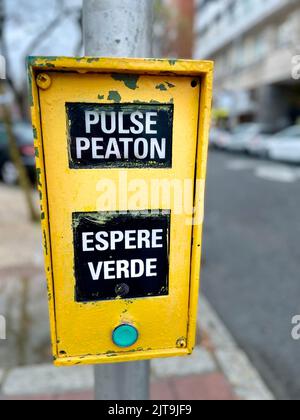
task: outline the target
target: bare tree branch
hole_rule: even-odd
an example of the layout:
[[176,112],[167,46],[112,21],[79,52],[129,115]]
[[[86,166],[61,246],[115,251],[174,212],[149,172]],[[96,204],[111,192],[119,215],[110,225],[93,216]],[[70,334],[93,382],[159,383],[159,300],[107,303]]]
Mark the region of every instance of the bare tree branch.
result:
[[37,34],[27,47],[24,55],[24,59],[29,55],[33,53],[33,52],[40,43],[47,37],[49,37],[49,34],[53,32],[62,22],[68,15],[70,15],[74,14],[74,10],[69,8],[65,8],[67,9],[62,10],[55,18],[50,21],[48,25],[44,28],[44,30]]
[[[22,62],[25,62],[28,55],[32,55],[38,46],[42,43],[44,39],[48,38],[55,30],[68,16],[75,17],[81,27],[81,14],[79,10],[68,7],[65,6],[64,0],[55,0],[55,10],[58,10],[55,17],[47,24],[47,26],[32,39],[25,49]],[[10,75],[10,59],[4,33],[5,24],[7,17],[5,14],[4,0],[0,0],[0,44],[3,56],[6,58],[6,62],[7,74]],[[8,76],[7,81],[8,84],[15,97],[22,118],[27,116],[26,106],[24,104],[24,94],[23,85],[19,89],[12,78]],[[81,39],[77,46],[77,50],[81,51],[82,41]]]
[[[19,177],[19,181],[25,197],[29,210],[32,221],[36,221],[38,218],[37,214],[35,210],[34,204],[31,192],[31,186],[28,174],[25,168],[22,160],[17,142],[13,129],[13,124],[12,120],[11,111],[8,105],[2,103],[2,110],[3,122],[6,129],[8,141],[10,156],[11,159],[18,171]],[[0,0],[0,43],[2,51],[5,57],[7,57],[6,44],[3,38],[4,33],[3,29],[5,20],[4,1]],[[6,83],[2,81],[0,84],[0,95],[5,94],[5,87]],[[17,93],[11,80],[7,79],[11,88],[15,94]]]

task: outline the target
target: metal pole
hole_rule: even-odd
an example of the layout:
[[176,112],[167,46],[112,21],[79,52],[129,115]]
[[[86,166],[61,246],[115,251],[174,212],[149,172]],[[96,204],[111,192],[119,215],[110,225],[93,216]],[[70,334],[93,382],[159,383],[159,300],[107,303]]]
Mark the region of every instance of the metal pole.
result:
[[84,42],[86,55],[109,57],[152,57],[153,0],[84,0],[83,7]]
[[[83,0],[83,23],[85,54],[89,56],[112,57],[152,57],[152,49],[153,7],[153,0]],[[131,363],[100,365],[95,367],[95,400],[113,400],[117,401],[136,400],[149,400],[150,376],[150,362]]]
[[95,367],[95,396],[96,400],[129,401],[137,400],[138,401],[149,400],[150,366],[150,362],[137,362],[118,364],[100,365]]

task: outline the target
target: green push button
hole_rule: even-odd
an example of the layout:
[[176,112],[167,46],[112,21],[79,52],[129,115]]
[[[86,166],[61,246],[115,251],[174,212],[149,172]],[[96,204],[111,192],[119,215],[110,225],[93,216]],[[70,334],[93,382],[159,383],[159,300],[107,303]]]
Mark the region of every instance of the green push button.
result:
[[136,328],[130,325],[125,324],[116,328],[113,333],[113,340],[114,344],[118,346],[118,347],[125,348],[133,346],[137,341],[139,336],[139,334]]

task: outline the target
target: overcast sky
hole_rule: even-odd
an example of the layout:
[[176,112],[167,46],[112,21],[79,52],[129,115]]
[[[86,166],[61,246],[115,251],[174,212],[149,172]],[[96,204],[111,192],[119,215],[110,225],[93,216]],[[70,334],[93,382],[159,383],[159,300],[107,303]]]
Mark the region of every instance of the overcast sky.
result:
[[[42,0],[5,0],[5,4],[7,20],[6,24],[5,33],[8,47],[11,75],[20,84],[26,80],[25,67],[25,55],[74,55],[80,39],[80,33],[78,24],[76,20],[76,12],[81,8],[82,0]],[[63,3],[69,8],[75,12],[65,17],[56,29],[43,38],[39,37],[33,48],[28,49],[32,42],[60,12]]]

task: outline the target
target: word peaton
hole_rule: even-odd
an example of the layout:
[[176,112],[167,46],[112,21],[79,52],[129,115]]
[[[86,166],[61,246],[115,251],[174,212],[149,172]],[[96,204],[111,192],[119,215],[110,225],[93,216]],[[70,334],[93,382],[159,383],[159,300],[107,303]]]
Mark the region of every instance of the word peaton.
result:
[[130,166],[141,166],[148,162],[152,165],[167,166],[171,165],[172,146],[172,127],[173,105],[155,106],[120,105],[110,106],[79,104],[68,104],[67,109],[69,124],[69,132],[71,167],[94,167],[112,164],[119,165],[125,162]]

